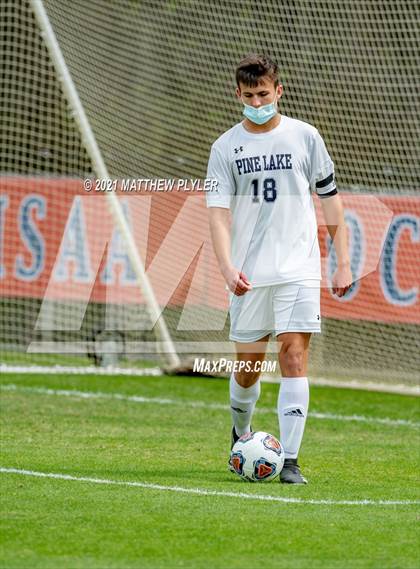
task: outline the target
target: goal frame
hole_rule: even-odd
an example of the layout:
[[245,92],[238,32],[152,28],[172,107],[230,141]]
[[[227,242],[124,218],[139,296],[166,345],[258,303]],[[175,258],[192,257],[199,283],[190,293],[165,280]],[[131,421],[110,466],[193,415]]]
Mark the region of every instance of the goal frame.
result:
[[[77,90],[63,55],[42,0],[29,0],[31,8],[41,31],[41,36],[44,41],[59,81],[81,135],[82,142],[88,155],[92,162],[93,170],[100,180],[111,180],[110,176]],[[158,303],[133,236],[126,220],[119,200],[115,191],[105,193],[109,208],[125,243],[130,261],[137,278],[138,284],[146,302],[146,307],[152,321],[156,321],[156,331],[158,351],[165,359],[170,366],[176,367],[180,366],[180,359]]]

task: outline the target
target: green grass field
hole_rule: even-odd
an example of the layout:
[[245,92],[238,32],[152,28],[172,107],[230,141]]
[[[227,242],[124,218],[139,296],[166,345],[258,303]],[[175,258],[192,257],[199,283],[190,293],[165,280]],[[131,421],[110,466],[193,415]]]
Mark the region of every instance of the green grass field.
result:
[[[265,484],[248,484],[227,471],[230,424],[226,381],[172,377],[137,378],[23,375],[3,375],[1,381],[1,468],[103,480],[107,483],[83,480],[42,477],[2,470],[1,475],[1,544],[0,567],[5,568],[251,568],[259,566],[281,568],[420,568],[418,521],[420,492],[418,483],[420,418],[419,400],[411,397],[336,389],[312,388],[311,406],[300,463],[310,482],[306,487],[288,487],[275,481]],[[278,434],[276,413],[277,385],[264,383],[253,428]],[[123,482],[139,483],[131,487]]]

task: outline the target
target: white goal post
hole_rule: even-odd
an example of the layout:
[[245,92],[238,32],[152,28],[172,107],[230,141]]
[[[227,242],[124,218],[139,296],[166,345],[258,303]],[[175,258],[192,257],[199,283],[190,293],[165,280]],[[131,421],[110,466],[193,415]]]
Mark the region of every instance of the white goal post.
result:
[[[29,0],[41,31],[42,36],[48,50],[64,93],[71,108],[73,116],[79,128],[83,143],[92,162],[94,170],[98,178],[102,180],[111,179],[77,91],[44,7],[42,0]],[[126,244],[128,254],[142,291],[144,295],[151,320],[156,321],[158,340],[158,351],[167,359],[167,363],[175,367],[180,366],[180,361],[170,334],[158,304],[152,287],[144,269],[144,265],[132,234],[129,228],[120,203],[115,192],[106,192],[105,195],[112,213]]]

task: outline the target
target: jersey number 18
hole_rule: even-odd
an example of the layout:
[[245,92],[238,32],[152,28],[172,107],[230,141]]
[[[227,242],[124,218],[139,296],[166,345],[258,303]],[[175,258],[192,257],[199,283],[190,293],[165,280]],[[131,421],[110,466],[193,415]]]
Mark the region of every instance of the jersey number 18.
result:
[[[274,202],[277,196],[276,184],[275,179],[271,178],[266,178],[263,182],[263,193],[262,191],[263,199],[267,202]],[[253,194],[253,203],[259,203],[260,199],[259,198],[259,189],[258,185],[259,179],[255,179],[251,182]]]

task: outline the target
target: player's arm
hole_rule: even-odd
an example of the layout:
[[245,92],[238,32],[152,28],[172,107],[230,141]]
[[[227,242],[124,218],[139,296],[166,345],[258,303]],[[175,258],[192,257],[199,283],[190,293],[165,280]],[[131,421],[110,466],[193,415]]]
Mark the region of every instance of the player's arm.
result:
[[245,275],[234,267],[231,261],[230,214],[230,210],[222,207],[209,207],[209,223],[212,242],[216,257],[222,274],[228,286],[230,291],[239,296],[244,294],[251,289],[251,285]]
[[230,208],[232,197],[235,192],[235,183],[229,163],[226,157],[227,151],[222,148],[216,148],[214,144],[211,150],[207,172],[207,178],[216,181],[216,186],[215,191],[207,193],[206,198],[209,215],[209,222],[211,235],[213,246],[219,265],[220,269],[230,291],[239,296],[244,294],[252,288],[245,275],[233,266],[231,258],[230,213]]
[[316,131],[314,137],[311,152],[311,187],[317,194],[321,200],[322,209],[329,234],[333,242],[337,258],[337,269],[332,279],[332,292],[341,298],[345,294],[352,284],[352,277],[348,250],[347,235],[347,230],[344,217],[344,212],[341,199],[337,192],[334,171],[334,163],[329,155],[324,142],[318,131]]
[[350,287],[352,283],[352,277],[348,247],[347,232],[342,201],[338,193],[333,194],[333,195],[322,197],[321,204],[325,222],[330,236],[333,242],[337,259],[337,269],[332,279],[332,292],[341,298]]

